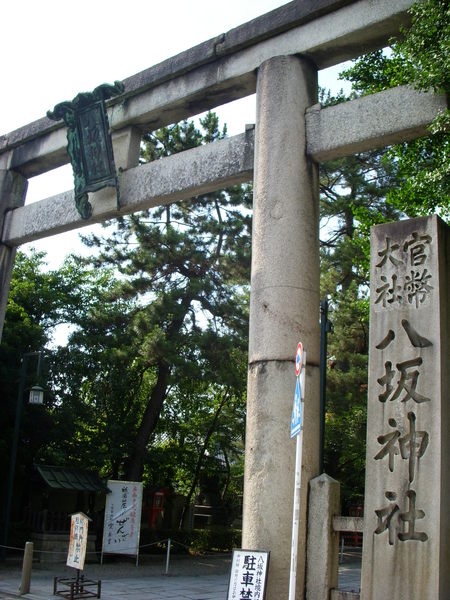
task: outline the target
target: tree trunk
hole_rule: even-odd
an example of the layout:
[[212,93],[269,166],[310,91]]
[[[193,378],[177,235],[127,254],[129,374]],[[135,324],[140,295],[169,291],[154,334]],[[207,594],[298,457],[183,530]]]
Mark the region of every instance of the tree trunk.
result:
[[[346,238],[353,239],[355,227],[354,226],[354,217],[352,211],[349,206],[345,213],[345,234],[344,234]],[[342,280],[342,292],[345,293],[349,288],[355,276],[353,272],[353,265],[352,263],[348,265],[346,269],[344,265],[344,268]],[[352,190],[351,198],[353,199],[353,192]]]
[[[129,460],[127,471],[127,478],[131,481],[141,481],[146,448],[149,441],[150,437],[156,426],[166,397],[170,373],[171,369],[169,364],[161,357],[157,364],[157,380],[150,397],[139,427],[133,452]],[[196,296],[193,290],[187,289],[186,294],[180,304],[181,312],[171,323],[167,330],[167,340],[174,339],[181,329],[186,315],[192,302]]]
[[154,430],[158,421],[167,392],[168,380],[170,369],[168,365],[162,361],[159,360],[157,380],[150,397],[139,427],[133,452],[129,460],[127,471],[127,479],[131,481],[140,481],[142,477],[143,465],[146,448],[151,434]]
[[225,498],[229,488],[231,481],[231,466],[225,448],[221,448],[224,456],[226,467],[226,472],[227,474],[225,484],[220,495],[223,507],[225,511],[226,519],[226,523],[228,524],[230,520],[230,512],[229,505],[225,503]]

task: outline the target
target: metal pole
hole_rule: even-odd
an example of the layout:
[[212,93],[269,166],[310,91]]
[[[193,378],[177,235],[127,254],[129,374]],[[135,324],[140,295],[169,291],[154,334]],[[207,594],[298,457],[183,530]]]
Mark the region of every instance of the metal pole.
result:
[[326,401],[326,383],[327,339],[327,335],[332,329],[330,321],[328,319],[328,300],[321,300],[320,303],[320,382],[320,442],[319,465],[320,474],[324,472],[324,443],[325,423]]
[[297,563],[298,538],[299,522],[300,500],[301,476],[302,454],[302,440],[303,430],[301,430],[297,436],[296,443],[296,453],[295,476],[294,492],[293,515],[292,541],[291,544],[291,563],[289,587],[289,600],[295,600],[296,585]]
[[165,573],[167,576],[169,569],[170,552],[171,546],[171,540],[172,539],[168,538],[167,549],[166,562],[166,566]]
[[[300,510],[302,458],[303,425],[300,431],[297,435],[296,444],[295,479],[294,484],[293,519],[291,549],[291,562],[288,600],[295,600],[296,596],[297,563],[298,545],[299,520]],[[306,362],[306,351],[303,351],[303,363],[300,374],[300,379],[301,401],[305,396]],[[302,420],[303,423],[303,415]]]
[[37,379],[38,384],[41,372],[42,361],[43,351],[41,351],[32,354],[37,354],[38,358],[36,375]]

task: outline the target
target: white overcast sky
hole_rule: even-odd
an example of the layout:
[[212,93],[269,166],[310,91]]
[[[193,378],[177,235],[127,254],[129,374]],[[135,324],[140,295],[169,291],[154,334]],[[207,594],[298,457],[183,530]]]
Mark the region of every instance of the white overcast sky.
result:
[[[90,91],[100,84],[124,79],[161,61],[282,5],[287,4],[285,0],[123,0],[6,0],[2,7],[2,30],[0,35],[1,77],[0,112],[0,134],[4,134],[42,117],[59,102],[73,99],[80,91]],[[56,173],[31,179],[27,196],[28,203],[73,188],[71,166],[66,166]],[[254,96],[219,111],[222,123],[227,122],[230,136],[243,131],[246,123],[254,122]],[[61,258],[77,247],[77,234],[73,232],[36,242],[32,245],[48,251],[51,265],[56,267]],[[336,79],[337,68],[320,77],[321,85],[338,90],[342,85]]]

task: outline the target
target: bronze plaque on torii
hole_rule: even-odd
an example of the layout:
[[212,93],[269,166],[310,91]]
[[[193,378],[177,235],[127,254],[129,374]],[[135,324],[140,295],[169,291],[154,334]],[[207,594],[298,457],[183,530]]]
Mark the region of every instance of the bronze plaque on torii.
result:
[[93,192],[108,186],[116,188],[117,204],[119,208],[119,192],[118,179],[114,162],[113,149],[105,101],[110,98],[124,92],[124,85],[117,80],[114,85],[104,84],[100,85],[91,92],[78,94],[72,101],[67,101],[57,104],[52,111],[47,112],[48,119],[57,120],[63,119],[67,127],[68,152],[73,169],[75,192],[75,203],[78,211],[83,219],[88,219],[92,213],[92,207],[88,199],[88,192]]

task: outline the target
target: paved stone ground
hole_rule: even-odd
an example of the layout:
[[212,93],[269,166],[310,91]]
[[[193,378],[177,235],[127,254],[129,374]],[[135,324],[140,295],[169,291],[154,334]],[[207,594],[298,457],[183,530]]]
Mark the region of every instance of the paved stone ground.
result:
[[[106,557],[104,565],[86,563],[84,573],[87,578],[102,581],[101,599],[106,600],[226,600],[231,560],[231,555],[220,555],[193,557],[173,555],[170,561],[168,575],[165,575],[166,560],[164,555],[140,556],[140,565],[136,567],[134,560],[129,559]],[[53,577],[73,577],[74,570],[63,565],[44,565],[34,563],[31,582],[31,593],[21,597],[27,600],[51,600],[57,598],[53,594]],[[0,565],[0,600],[12,600],[20,597],[18,593],[21,577],[21,560],[11,559],[5,564]],[[359,551],[350,550],[344,554],[339,574],[339,588],[349,591],[359,591],[361,556]]]
[[346,548],[343,554],[343,559],[339,567],[338,589],[353,592],[359,592],[361,583],[361,570],[362,548]]

